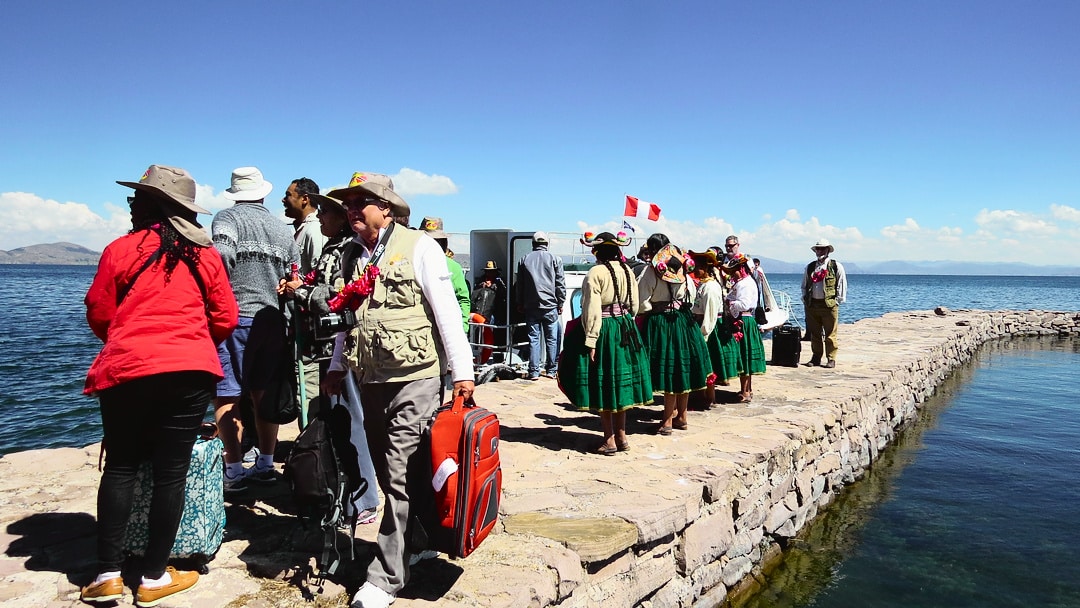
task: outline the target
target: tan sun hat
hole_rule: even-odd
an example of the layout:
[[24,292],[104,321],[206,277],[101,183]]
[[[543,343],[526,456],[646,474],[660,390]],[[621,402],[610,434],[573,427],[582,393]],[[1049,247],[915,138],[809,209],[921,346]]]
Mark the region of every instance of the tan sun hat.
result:
[[365,195],[372,196],[387,202],[390,207],[392,215],[396,217],[407,217],[412,213],[407,202],[393,190],[394,186],[392,180],[388,175],[375,173],[355,172],[352,177],[347,187],[334,190],[326,195],[343,201],[354,195]]
[[818,248],[827,248],[830,254],[834,251],[834,247],[831,245],[827,239],[821,238],[812,246],[811,245],[811,250],[815,250]]
[[[197,245],[204,247],[212,246],[212,240],[201,225],[183,216],[197,214],[211,214],[209,211],[195,204],[196,185],[192,176],[185,169],[159,165],[150,165],[138,182],[116,181],[117,184],[152,194],[154,200],[160,202],[160,207],[171,225],[183,236]],[[182,209],[189,213],[181,213]]]
[[273,185],[264,179],[260,170],[255,167],[241,167],[233,170],[231,177],[231,186],[222,193],[225,198],[234,201],[259,201],[265,199],[273,189]]
[[421,223],[421,229],[434,239],[447,239],[448,235],[443,230],[444,226],[442,218],[436,217],[424,217]]
[[347,212],[341,200],[339,200],[326,195],[314,193],[308,195],[312,202],[316,204],[321,209],[325,205],[340,212],[340,213],[347,216]]

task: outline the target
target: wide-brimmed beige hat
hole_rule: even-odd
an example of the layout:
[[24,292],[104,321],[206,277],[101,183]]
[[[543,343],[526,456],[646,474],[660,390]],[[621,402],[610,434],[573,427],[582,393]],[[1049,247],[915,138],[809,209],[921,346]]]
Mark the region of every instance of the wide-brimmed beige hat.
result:
[[444,226],[442,218],[436,217],[424,217],[421,223],[421,229],[434,239],[447,239],[448,235],[443,230]]
[[834,247],[831,245],[827,239],[822,238],[817,241],[812,247],[811,245],[811,250],[815,250],[819,248],[827,248],[830,254],[834,251]]
[[389,203],[392,215],[396,217],[407,217],[412,213],[407,202],[393,190],[394,186],[392,180],[388,175],[375,173],[355,172],[352,177],[347,187],[334,190],[326,195],[344,201],[352,196],[361,195],[372,196]]
[[209,211],[195,204],[196,185],[192,176],[185,169],[159,165],[150,165],[138,182],[116,181],[117,184],[154,195],[153,199],[159,202],[161,209],[172,226],[183,236],[197,245],[204,247],[212,246],[212,240],[201,225],[182,216],[197,214],[211,214]]
[[223,196],[227,199],[235,201],[259,201],[265,199],[273,189],[273,185],[264,179],[260,170],[255,167],[241,167],[233,170],[231,177],[231,186],[223,192]]
[[321,209],[325,206],[338,211],[343,214],[347,215],[347,212],[341,200],[339,200],[326,195],[314,193],[308,195],[310,199],[317,207]]

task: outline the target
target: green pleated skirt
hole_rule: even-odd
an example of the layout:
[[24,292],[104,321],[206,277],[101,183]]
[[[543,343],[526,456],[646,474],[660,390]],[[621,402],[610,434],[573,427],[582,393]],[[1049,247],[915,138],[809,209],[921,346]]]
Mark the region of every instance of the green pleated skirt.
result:
[[582,323],[569,324],[559,362],[557,377],[560,388],[575,407],[596,412],[619,412],[635,406],[653,404],[653,391],[649,373],[648,357],[636,325],[629,315],[603,318],[596,346],[596,361],[590,361],[589,349],[585,347],[585,331]]
[[715,325],[706,342],[713,372],[719,381],[727,381],[739,376],[739,345],[733,338],[732,325],[728,317],[722,317]]
[[738,375],[751,375],[764,374],[766,370],[766,362],[764,345],[758,325],[753,316],[741,316],[743,337],[736,344],[738,351]]
[[705,388],[707,377],[712,367],[705,341],[701,334],[700,328],[686,308],[649,314],[644,321],[643,334],[650,362],[650,373],[654,390],[665,393],[682,394]]

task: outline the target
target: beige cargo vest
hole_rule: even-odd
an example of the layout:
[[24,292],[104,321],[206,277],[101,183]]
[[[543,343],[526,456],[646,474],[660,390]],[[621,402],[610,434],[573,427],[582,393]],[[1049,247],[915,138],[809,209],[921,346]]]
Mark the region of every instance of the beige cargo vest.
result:
[[[357,324],[350,332],[345,344],[345,356],[351,368],[359,371],[361,383],[377,383],[409,381],[440,376],[440,347],[430,306],[416,280],[415,267],[411,259],[417,242],[423,233],[397,226],[391,234],[379,263],[379,274],[372,293],[356,311]],[[364,269],[354,260],[350,270],[350,278],[360,277]]]

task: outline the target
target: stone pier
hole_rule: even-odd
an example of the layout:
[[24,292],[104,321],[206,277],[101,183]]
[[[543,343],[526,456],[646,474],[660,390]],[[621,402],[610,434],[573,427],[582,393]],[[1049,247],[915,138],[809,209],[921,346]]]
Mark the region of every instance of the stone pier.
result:
[[[505,381],[478,386],[477,401],[501,417],[504,488],[500,526],[471,557],[461,560],[434,559],[421,562],[394,607],[444,606],[537,607],[715,607],[832,501],[844,486],[859,477],[952,369],[968,360],[983,342],[1020,335],[1080,335],[1080,312],[938,310],[889,314],[839,327],[840,351],[836,369],[769,367],[766,375],[754,378],[754,402],[720,404],[690,412],[688,429],[668,437],[654,436],[660,406],[629,412],[630,450],[610,457],[592,453],[600,441],[599,418],[572,408],[552,381]],[[78,586],[93,576],[97,445],[80,448],[23,452],[0,458],[0,602],[13,606],[78,606]],[[358,532],[358,555],[318,591],[305,576],[319,543],[296,527],[284,483],[229,508],[226,540],[199,586],[166,606],[293,606],[307,598],[319,606],[344,606],[348,594],[362,583],[376,529],[364,525]],[[720,395],[734,396],[734,387],[717,387]]]

